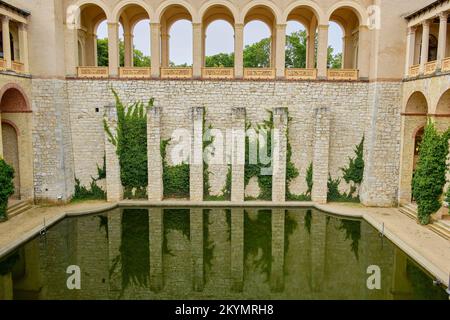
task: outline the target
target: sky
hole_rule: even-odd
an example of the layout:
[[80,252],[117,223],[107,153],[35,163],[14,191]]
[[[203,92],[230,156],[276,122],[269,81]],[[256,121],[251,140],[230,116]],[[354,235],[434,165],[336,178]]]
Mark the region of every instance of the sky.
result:
[[[192,26],[190,21],[184,20],[179,20],[171,27],[170,34],[170,61],[172,61],[177,65],[185,63],[192,65]],[[234,49],[234,32],[232,27],[228,22],[221,20],[217,20],[210,24],[206,32],[206,56],[222,53],[231,53]],[[270,36],[270,31],[267,25],[260,21],[254,21],[247,23],[244,29],[244,45],[250,45]],[[145,55],[150,56],[150,27],[149,20],[142,20],[136,26],[134,32],[134,44],[135,48],[143,52]],[[340,28],[336,23],[330,21],[329,36],[329,45],[334,48],[334,53],[342,53],[342,32]],[[293,21],[289,21],[286,30],[286,35],[301,30],[305,30],[301,23]],[[107,27],[106,20],[99,25],[97,33],[99,39],[107,37]],[[123,30],[121,26],[119,29],[119,37],[123,40]]]

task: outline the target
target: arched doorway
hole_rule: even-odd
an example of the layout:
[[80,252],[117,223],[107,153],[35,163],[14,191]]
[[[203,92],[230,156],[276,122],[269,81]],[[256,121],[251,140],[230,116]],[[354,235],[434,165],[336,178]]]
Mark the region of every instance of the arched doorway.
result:
[[16,199],[20,199],[20,178],[19,155],[18,137],[16,129],[12,125],[7,122],[2,122],[1,128],[2,130],[3,157],[6,163],[13,167],[15,173],[14,177],[14,181],[15,191],[11,198]]

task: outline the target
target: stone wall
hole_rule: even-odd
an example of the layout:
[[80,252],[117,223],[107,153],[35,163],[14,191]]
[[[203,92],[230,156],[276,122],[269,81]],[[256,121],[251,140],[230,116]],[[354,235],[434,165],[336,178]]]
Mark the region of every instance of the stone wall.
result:
[[[135,81],[83,80],[67,80],[67,99],[70,116],[75,176],[81,180],[82,184],[87,185],[96,174],[98,165],[102,163],[104,152],[104,131],[102,122],[105,106],[113,101],[111,88],[115,89],[125,104],[141,100],[145,102],[154,96],[156,106],[161,107],[161,139],[169,139],[176,128],[192,131],[192,108],[204,106],[206,124],[223,131],[233,128],[232,110],[237,107],[246,108],[246,120],[254,126],[269,118],[269,112],[278,107],[287,107],[289,114],[289,140],[293,151],[292,160],[300,172],[300,176],[291,183],[290,191],[296,195],[306,191],[306,171],[313,159],[315,115],[315,109],[324,107],[328,109],[330,121],[329,172],[333,178],[342,177],[341,168],[348,164],[348,157],[354,157],[354,148],[366,134],[367,138],[366,153],[366,162],[370,171],[368,178],[380,194],[381,204],[393,203],[397,192],[400,114],[400,83],[371,84],[363,82],[298,82],[264,81],[259,82],[243,81],[173,81],[141,80]],[[225,162],[223,165],[215,164],[209,168],[212,195],[221,194],[228,168]],[[52,81],[37,81],[34,90],[36,103],[42,104],[47,98],[45,91],[56,88]],[[168,145],[169,164],[173,164],[170,156],[173,146]],[[376,204],[378,195],[371,194],[372,204]],[[50,168],[41,168],[37,173],[51,172]],[[349,188],[342,182],[342,192]],[[53,124],[50,118],[46,125]],[[369,197],[367,188],[364,193]],[[48,137],[50,142],[56,139]],[[42,134],[49,133],[45,129]]]

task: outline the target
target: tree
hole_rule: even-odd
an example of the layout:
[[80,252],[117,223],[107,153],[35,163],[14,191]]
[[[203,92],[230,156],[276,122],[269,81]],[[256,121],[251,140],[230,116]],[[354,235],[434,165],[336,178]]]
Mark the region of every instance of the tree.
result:
[[307,35],[306,31],[298,31],[286,36],[286,60],[285,64],[286,68],[306,68],[306,57],[307,39]]
[[207,56],[205,60],[205,66],[208,67],[233,67],[234,65],[234,53],[226,54],[228,53],[221,53],[211,56]]
[[5,219],[6,215],[7,206],[9,197],[14,193],[14,181],[13,183],[14,175],[14,169],[10,166],[0,157],[0,220]]
[[450,129],[442,135],[438,133],[433,122],[430,121],[425,128],[423,137],[419,147],[419,159],[415,173],[414,173],[412,185],[413,195],[418,205],[418,219],[421,224],[428,224],[430,221],[430,216],[441,208],[441,198],[446,180],[445,176],[447,168],[446,165],[446,160],[449,148],[448,143],[450,136]]
[[265,38],[258,42],[251,45],[246,46],[243,53],[244,67],[251,68],[266,68],[270,67],[271,40],[270,38]]
[[342,68],[342,53],[341,53],[334,55],[334,50],[330,45],[328,48],[328,55],[327,64],[328,68],[333,69],[338,69]]
[[[97,44],[97,50],[98,66],[108,66],[109,62],[108,55],[108,39],[106,38],[104,39],[98,39]],[[135,67],[151,67],[151,60],[149,56],[145,56],[140,50],[134,48],[134,58],[133,62]],[[119,57],[120,66],[124,66],[125,56],[124,42],[121,39],[119,42],[119,51],[120,59]]]

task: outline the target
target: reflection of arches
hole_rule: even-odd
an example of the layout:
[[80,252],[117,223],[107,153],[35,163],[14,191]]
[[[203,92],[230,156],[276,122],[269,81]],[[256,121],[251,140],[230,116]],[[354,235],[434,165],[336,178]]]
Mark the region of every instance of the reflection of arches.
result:
[[19,155],[18,133],[15,127],[10,122],[6,121],[2,121],[1,127],[2,131],[1,138],[2,136],[3,154],[3,158],[9,165],[13,167],[15,173],[14,180],[15,192],[12,198],[16,199],[20,199],[20,178]]
[[410,115],[426,115],[428,112],[428,104],[425,95],[421,92],[417,91],[413,93],[412,93],[407,102],[405,108],[405,114]]
[[436,115],[450,115],[450,89],[449,89],[443,93],[438,102],[436,109]]

